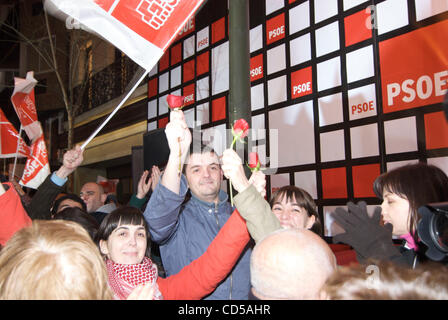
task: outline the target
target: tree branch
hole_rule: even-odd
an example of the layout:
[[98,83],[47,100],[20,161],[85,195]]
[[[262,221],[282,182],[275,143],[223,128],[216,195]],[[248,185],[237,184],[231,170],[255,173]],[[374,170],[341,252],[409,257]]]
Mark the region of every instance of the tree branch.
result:
[[64,84],[58,71],[57,70],[57,63],[54,46],[52,39],[48,18],[47,12],[44,10],[44,14],[46,26],[47,31],[49,39],[51,52],[52,53],[52,57],[54,64],[55,73],[59,84],[60,86],[61,92],[63,96],[63,100],[68,112],[69,103],[67,95]]

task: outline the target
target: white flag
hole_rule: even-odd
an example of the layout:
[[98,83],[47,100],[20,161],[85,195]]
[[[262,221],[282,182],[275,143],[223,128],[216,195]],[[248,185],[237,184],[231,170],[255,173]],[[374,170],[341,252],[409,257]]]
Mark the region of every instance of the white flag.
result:
[[[80,28],[79,22],[85,29],[95,32],[118,48],[134,61],[147,70],[151,70],[161,57],[166,49],[172,42],[181,29],[205,0],[75,0],[45,0],[45,9],[55,16],[61,13],[68,16],[65,24],[69,28]],[[77,19],[74,23],[71,19]]]

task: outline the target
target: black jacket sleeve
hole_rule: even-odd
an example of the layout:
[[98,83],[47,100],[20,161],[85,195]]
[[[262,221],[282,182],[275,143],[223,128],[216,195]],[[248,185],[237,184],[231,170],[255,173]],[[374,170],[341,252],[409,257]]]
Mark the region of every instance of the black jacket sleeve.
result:
[[51,214],[50,210],[53,203],[59,193],[63,191],[64,186],[59,186],[54,183],[51,179],[51,173],[38,188],[36,193],[32,198],[30,205],[25,209],[32,220],[39,219],[47,220],[51,218]]

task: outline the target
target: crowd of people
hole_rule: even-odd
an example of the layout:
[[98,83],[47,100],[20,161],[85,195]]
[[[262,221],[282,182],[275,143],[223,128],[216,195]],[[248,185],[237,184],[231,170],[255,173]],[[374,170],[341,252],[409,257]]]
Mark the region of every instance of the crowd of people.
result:
[[[87,182],[81,188],[79,195],[64,191],[67,178],[83,163],[83,150],[78,146],[64,154],[62,165],[41,184],[30,201],[23,201],[18,184],[9,182],[0,185],[0,299],[83,299],[216,300],[331,299],[448,299],[447,269],[443,262],[428,261],[425,255],[425,246],[418,237],[417,226],[420,219],[418,208],[426,204],[448,201],[448,177],[440,168],[425,163],[409,164],[381,174],[374,182],[373,189],[382,203],[369,214],[366,202],[347,203],[347,207],[339,207],[331,214],[344,232],[333,237],[333,242],[345,244],[357,258],[349,265],[339,265],[334,247],[323,237],[323,227],[314,200],[306,190],[290,185],[281,187],[266,201],[266,176],[260,171],[255,171],[247,179],[242,159],[233,149],[226,149],[221,156],[207,146],[198,147],[187,125],[182,110],[173,110],[165,131],[171,153],[163,170],[156,166],[144,171],[128,204],[118,204],[105,193],[101,185],[95,182]],[[232,205],[227,194],[221,187],[225,178],[230,180],[236,193]]]

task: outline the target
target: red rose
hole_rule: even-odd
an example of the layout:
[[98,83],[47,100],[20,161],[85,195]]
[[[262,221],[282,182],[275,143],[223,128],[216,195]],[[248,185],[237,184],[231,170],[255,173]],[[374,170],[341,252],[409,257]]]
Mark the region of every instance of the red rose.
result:
[[239,119],[234,123],[233,130],[233,135],[238,137],[241,139],[242,139],[248,135],[249,130],[249,126],[245,119]]
[[[233,126],[232,129],[233,140],[231,144],[230,148],[231,150],[238,139],[241,143],[244,143],[243,138],[244,138],[248,135],[249,131],[249,125],[246,120],[242,119],[236,120]],[[231,204],[233,207],[233,205],[232,183],[230,179],[229,181],[230,187],[230,196]]]
[[252,172],[254,171],[258,171],[260,169],[261,163],[260,163],[258,154],[255,152],[250,152],[248,155],[248,165]]
[[181,109],[184,105],[184,96],[178,96],[170,94],[167,97],[167,102],[170,109]]

